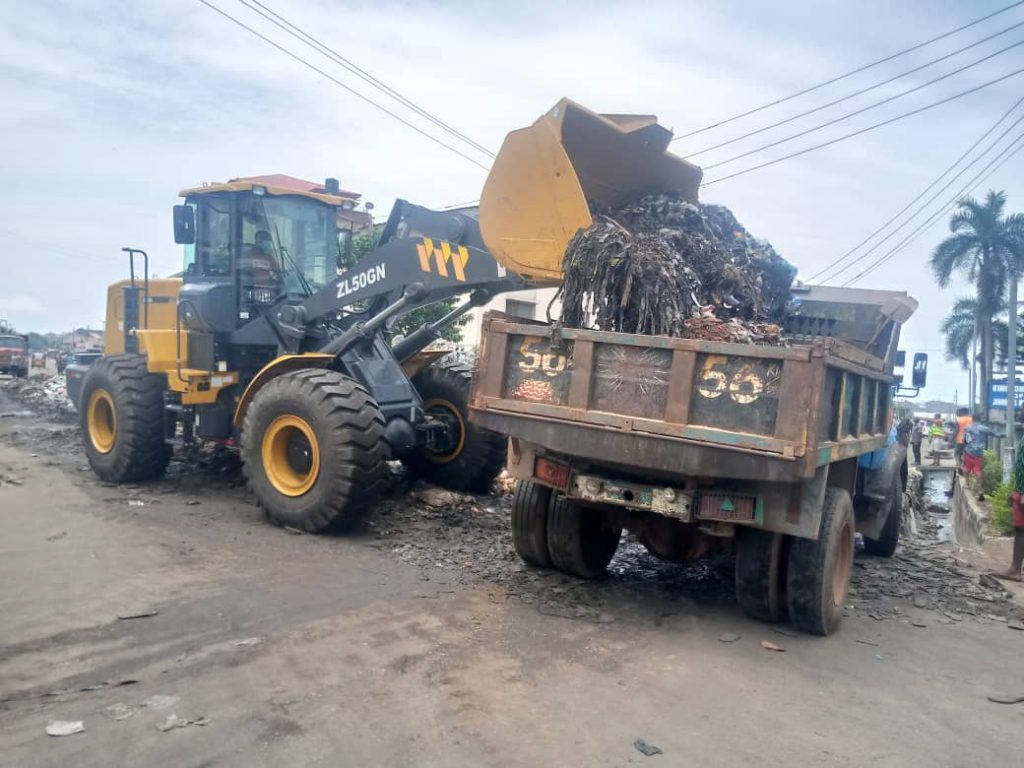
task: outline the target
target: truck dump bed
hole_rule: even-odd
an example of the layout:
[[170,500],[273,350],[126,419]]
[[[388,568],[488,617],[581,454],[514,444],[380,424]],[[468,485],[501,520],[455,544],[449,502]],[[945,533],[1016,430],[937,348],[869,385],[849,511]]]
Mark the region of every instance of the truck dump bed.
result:
[[[916,304],[903,294],[885,293],[904,300],[881,312],[876,300],[871,313],[865,314],[864,302],[846,300],[853,291],[816,304],[813,290],[794,317],[794,331],[806,330],[808,339],[788,347],[739,344],[572,329],[559,330],[490,312],[484,320],[479,368],[470,404],[474,422],[512,437],[513,462],[517,439],[596,465],[645,476],[722,478],[788,482],[812,478],[819,466],[875,450],[886,445],[893,383],[892,363],[899,326]],[[864,325],[867,316],[875,330],[857,335],[857,345],[823,335],[833,327],[845,336]]]

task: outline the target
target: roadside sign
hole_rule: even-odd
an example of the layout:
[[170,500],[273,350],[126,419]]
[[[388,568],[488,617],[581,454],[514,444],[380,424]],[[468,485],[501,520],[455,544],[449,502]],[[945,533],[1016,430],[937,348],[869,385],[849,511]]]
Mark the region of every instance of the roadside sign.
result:
[[[1001,408],[1005,409],[1007,404],[1007,381],[990,381],[989,398],[988,403],[990,408]],[[1024,407],[1024,380],[1016,379],[1015,386],[1014,399],[1016,408]]]

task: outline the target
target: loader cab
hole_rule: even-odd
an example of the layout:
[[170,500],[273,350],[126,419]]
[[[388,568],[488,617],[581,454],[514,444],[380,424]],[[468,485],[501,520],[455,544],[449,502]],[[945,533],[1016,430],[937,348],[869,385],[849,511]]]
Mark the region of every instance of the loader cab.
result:
[[174,207],[175,240],[184,246],[182,301],[185,325],[212,332],[232,332],[283,300],[301,300],[319,290],[336,277],[338,260],[338,208],[352,206],[355,202],[333,194],[305,193],[248,182],[235,181],[183,191],[184,204]]

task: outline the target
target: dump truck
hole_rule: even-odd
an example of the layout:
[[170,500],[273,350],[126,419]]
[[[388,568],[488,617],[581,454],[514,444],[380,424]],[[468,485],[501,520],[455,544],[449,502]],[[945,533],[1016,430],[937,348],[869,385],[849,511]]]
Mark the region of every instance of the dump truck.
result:
[[[516,481],[512,509],[513,544],[524,562],[590,579],[606,570],[626,529],[657,558],[687,564],[712,555],[736,554],[735,591],[740,608],[754,618],[775,622],[787,616],[801,630],[824,635],[837,629],[848,592],[858,531],[868,552],[888,557],[896,549],[907,470],[907,431],[893,428],[893,394],[901,379],[895,374],[900,329],[918,305],[903,292],[797,286],[782,346],[727,343],[562,327],[489,313],[484,320],[478,366],[470,401],[470,423],[509,436],[508,471]],[[599,116],[565,102],[529,127],[506,138],[481,199],[481,223],[496,222],[491,251],[525,275],[558,276],[570,238],[589,224],[594,208],[620,205],[644,194],[665,192],[696,203],[701,170],[666,151],[672,134],[647,116]]]
[[29,367],[28,336],[6,331],[0,329],[0,374],[10,375],[16,377],[23,378],[27,376]]

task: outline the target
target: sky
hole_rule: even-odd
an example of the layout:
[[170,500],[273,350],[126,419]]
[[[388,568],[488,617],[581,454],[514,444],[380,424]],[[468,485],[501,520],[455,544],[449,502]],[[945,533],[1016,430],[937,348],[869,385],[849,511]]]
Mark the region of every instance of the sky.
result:
[[[9,0],[0,7],[0,171],[0,316],[23,330],[54,331],[102,323],[105,286],[128,275],[122,246],[147,249],[156,275],[178,271],[182,254],[172,240],[171,209],[181,188],[245,175],[284,173],[317,181],[331,175],[386,213],[396,196],[433,207],[477,199],[487,171],[425,138],[196,1]],[[529,124],[565,95],[598,112],[654,114],[678,135],[714,123],[926,40],[1009,4],[1009,0],[872,0],[828,4],[810,0],[678,0],[645,2],[394,2],[343,5],[325,0],[262,0],[267,7],[321,39],[352,62],[493,151],[509,131]],[[807,278],[852,248],[906,205],[997,121],[1024,92],[1020,75],[919,115],[701,190],[702,200],[728,205],[753,234],[767,239]],[[947,232],[944,215],[891,260],[859,281],[857,287],[908,290],[921,306],[904,330],[902,347],[931,355],[927,397],[966,400],[967,373],[944,359],[939,324],[957,297],[970,292],[963,280],[941,291],[928,270],[929,253]],[[1023,5],[945,40],[784,104],[672,144],[684,155],[822,105],[1024,21]],[[952,95],[1024,67],[1024,45],[925,89],[796,140],[705,172],[705,180],[801,149]],[[1024,39],[1023,27],[886,86],[694,159],[707,166],[899,93]],[[257,16],[239,0],[209,1],[427,131],[435,129]],[[978,191],[1005,189],[1011,210],[1024,210],[1024,151],[999,168]],[[868,265],[911,231],[985,164],[983,160],[917,219],[860,264]],[[459,148],[486,166],[488,158],[460,144]]]

